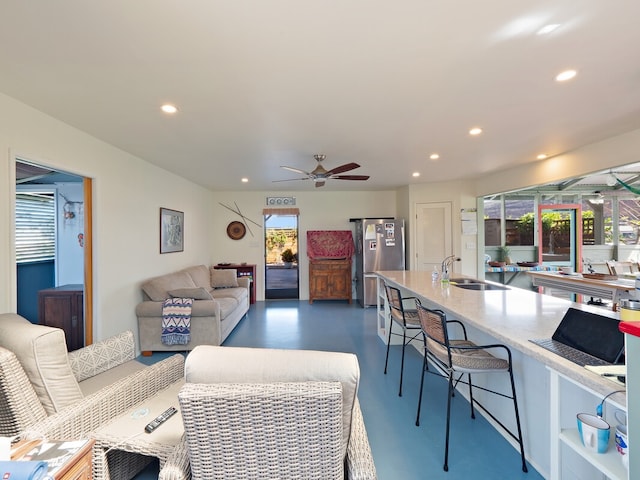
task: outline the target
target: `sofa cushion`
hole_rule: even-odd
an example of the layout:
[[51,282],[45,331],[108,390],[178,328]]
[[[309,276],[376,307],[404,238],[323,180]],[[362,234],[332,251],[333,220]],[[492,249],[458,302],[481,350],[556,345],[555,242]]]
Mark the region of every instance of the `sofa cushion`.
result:
[[169,297],[168,291],[180,288],[192,288],[197,287],[190,275],[184,271],[178,272],[155,277],[147,281],[142,285],[142,289],[147,296],[153,301],[162,301]]
[[96,392],[107,386],[112,384],[129,375],[143,369],[148,368],[146,365],[136,360],[131,360],[129,361],[107,370],[99,374],[86,379],[80,382],[79,386],[83,394],[87,396]]
[[235,312],[238,307],[238,301],[233,298],[225,297],[227,298],[222,298],[216,299],[220,307],[220,321],[224,321],[227,317]]
[[205,265],[198,265],[183,270],[188,273],[191,277],[196,286],[205,288],[207,291],[211,289],[211,278],[209,268]]
[[184,288],[176,289],[168,291],[168,293],[171,297],[178,298],[191,298],[195,300],[212,300],[213,298],[209,291],[203,287],[196,287],[194,288]]
[[248,294],[248,289],[241,287],[237,287],[235,288],[227,288],[213,289],[210,293],[213,298],[217,300],[224,298],[234,298],[239,302],[246,301]]
[[261,348],[226,347],[202,345],[196,347],[189,353],[185,362],[185,378],[188,383],[258,383],[317,381],[341,381],[343,389],[343,444],[345,454],[351,428],[351,418],[356,399],[360,374],[358,360],[354,354],[348,353],[302,350],[265,349]]
[[236,269],[216,269],[211,266],[211,284],[212,288],[223,288],[238,287],[237,277],[237,273]]
[[50,415],[82,399],[83,395],[70,366],[64,332],[60,329],[46,326],[33,324],[20,316],[6,317],[12,314],[2,314],[0,318],[0,345],[14,353],[20,362],[46,412]]

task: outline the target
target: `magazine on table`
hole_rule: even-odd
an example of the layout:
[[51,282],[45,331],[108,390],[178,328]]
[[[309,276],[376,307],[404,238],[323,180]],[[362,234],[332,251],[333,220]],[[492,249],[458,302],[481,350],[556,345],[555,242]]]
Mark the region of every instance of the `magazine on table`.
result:
[[25,453],[19,460],[22,461],[43,461],[47,463],[48,467],[47,473],[44,479],[53,478],[56,473],[74,456],[87,444],[88,440],[74,440],[72,441],[48,441],[42,442],[34,446]]

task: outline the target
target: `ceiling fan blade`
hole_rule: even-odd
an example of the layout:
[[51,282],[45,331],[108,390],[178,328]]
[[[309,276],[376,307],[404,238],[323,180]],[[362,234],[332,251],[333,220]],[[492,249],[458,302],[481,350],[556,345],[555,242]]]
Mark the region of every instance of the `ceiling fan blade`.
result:
[[355,169],[360,167],[360,165],[352,162],[352,163],[345,164],[334,168],[328,171],[327,173],[331,175],[339,174],[345,172]]
[[315,185],[316,188],[321,187],[325,185],[325,181],[317,181],[316,180]]
[[364,175],[340,175],[336,176],[334,176],[330,177],[333,179],[350,180],[367,180],[371,177]]
[[271,182],[283,182],[292,181],[309,180],[311,177],[306,176],[308,177],[296,178],[290,179],[274,180]]
[[309,176],[310,174],[309,172],[299,169],[293,167],[285,166],[281,166],[281,168],[297,173],[298,173]]

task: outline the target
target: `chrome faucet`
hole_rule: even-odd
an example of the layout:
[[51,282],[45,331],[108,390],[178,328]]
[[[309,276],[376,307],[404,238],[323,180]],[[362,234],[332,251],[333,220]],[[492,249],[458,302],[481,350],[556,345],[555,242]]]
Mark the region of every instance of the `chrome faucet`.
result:
[[441,264],[441,270],[443,277],[447,277],[448,279],[449,270],[452,266],[453,262],[460,261],[461,259],[455,255],[451,255],[446,257],[445,258]]

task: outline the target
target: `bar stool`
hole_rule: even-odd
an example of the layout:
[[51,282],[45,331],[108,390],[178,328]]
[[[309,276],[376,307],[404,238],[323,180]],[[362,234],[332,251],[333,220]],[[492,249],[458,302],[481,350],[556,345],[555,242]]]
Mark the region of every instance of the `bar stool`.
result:
[[[425,308],[416,298],[416,306],[422,330],[425,352],[420,387],[416,421],[416,427],[419,423],[425,372],[432,373],[448,378],[448,390],[444,466],[444,470],[448,471],[451,401],[458,383],[468,384],[469,388],[469,401],[471,409],[471,418],[475,419],[474,405],[486,413],[519,444],[522,463],[522,471],[527,473],[522,433],[516,395],[512,366],[512,357],[509,348],[501,344],[477,345],[468,340],[464,324],[457,320],[447,320],[444,311]],[[473,397],[473,387],[502,397],[511,399],[513,403],[517,428],[517,436],[512,432]],[[478,373],[488,374],[497,373],[509,373],[512,395],[505,394],[472,384],[471,374]],[[448,325],[457,325],[462,331],[462,339],[449,339]],[[488,352],[492,349],[504,351],[507,359],[497,357]],[[431,372],[427,366],[430,361],[439,372]],[[462,379],[467,374],[467,383]]]
[[[385,281],[385,289],[390,312],[390,319],[384,373],[387,373],[391,335],[401,336],[399,333],[392,332],[394,323],[397,323],[402,329],[402,338],[403,336],[402,346],[399,392],[398,396],[402,396],[403,371],[406,345],[418,336],[421,332],[421,328],[416,309],[406,307],[405,303],[410,302],[412,307],[415,301],[415,297],[407,297],[403,298],[399,289],[395,287],[389,286]],[[408,338],[408,332],[414,331],[414,334]]]

